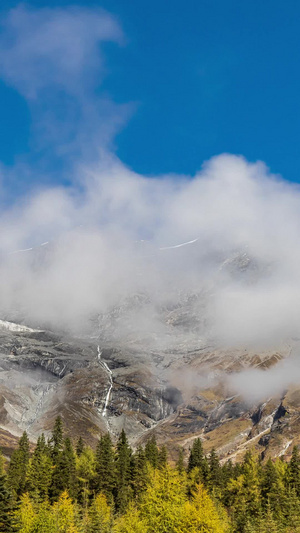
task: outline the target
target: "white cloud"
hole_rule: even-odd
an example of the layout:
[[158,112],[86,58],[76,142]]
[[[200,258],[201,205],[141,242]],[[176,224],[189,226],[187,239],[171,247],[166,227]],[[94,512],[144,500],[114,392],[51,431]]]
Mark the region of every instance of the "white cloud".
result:
[[[195,302],[193,312],[200,325],[193,338],[209,336],[222,345],[266,347],[300,335],[300,272],[299,268],[300,188],[270,174],[263,163],[251,164],[241,157],[224,154],[209,160],[195,176],[160,176],[150,179],[134,173],[109,152],[108,146],[128,110],[115,105],[107,98],[95,96],[96,76],[105,74],[99,44],[107,39],[120,44],[123,38],[120,27],[110,15],[98,10],[79,8],[33,10],[20,6],[7,14],[1,39],[0,75],[29,101],[42,138],[63,157],[71,157],[73,167],[72,184],[67,187],[44,187],[17,199],[13,206],[3,209],[0,218],[0,298],[3,314],[21,312],[28,320],[75,328],[83,327],[93,314],[107,310],[122,297],[143,291],[150,295],[152,303],[129,316],[119,326],[151,337],[151,342],[167,346],[172,342],[172,328],[163,326],[158,310],[177,301],[179,291],[206,295]],[[50,245],[31,252],[10,253],[36,246],[50,240]],[[99,147],[99,162],[90,156],[90,146]],[[167,250],[158,249],[196,240],[188,246]],[[245,253],[249,268],[242,265]]]
[[132,106],[128,104],[115,104],[108,95],[101,92],[101,86],[106,70],[102,48],[103,42],[111,42],[121,45],[125,42],[122,30],[116,19],[102,9],[79,7],[53,8],[36,9],[21,5],[11,10],[1,20],[0,43],[0,75],[7,84],[17,90],[27,100],[32,118],[32,150],[47,160],[47,167],[59,164],[65,167],[72,167],[74,161],[93,159],[99,148],[109,147],[117,131],[121,128],[131,112]]
[[99,9],[92,9],[81,7],[33,9],[22,5],[9,11],[8,15],[2,22],[0,62],[0,75],[28,99],[40,97],[40,92],[50,87],[64,89],[70,94],[81,94],[95,80],[95,76],[101,76],[103,72],[103,59],[99,46],[100,42],[111,41],[119,43],[123,41],[122,31],[116,20],[107,13]]

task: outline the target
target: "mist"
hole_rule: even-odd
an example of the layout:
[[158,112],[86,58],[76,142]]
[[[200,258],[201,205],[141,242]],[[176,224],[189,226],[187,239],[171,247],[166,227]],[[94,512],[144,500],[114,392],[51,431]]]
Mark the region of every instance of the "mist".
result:
[[[101,89],[101,81],[105,75],[105,59],[101,46],[107,40],[121,47],[125,39],[119,22],[106,12],[93,10],[80,8],[34,10],[23,6],[10,11],[2,22],[2,43],[4,51],[0,53],[0,74],[5,82],[24,97],[32,114],[34,151],[50,145],[53,157],[65,159],[63,175],[69,177],[66,185],[50,185],[51,179],[39,180],[40,166],[28,159],[11,169],[2,168],[0,258],[0,286],[2,319],[20,317],[24,323],[63,328],[70,331],[84,331],[90,321],[135,295],[144,295],[146,303],[118,323],[121,331],[131,331],[144,335],[150,332],[153,345],[170,346],[175,329],[163,323],[160,310],[170,309],[187,295],[200,295],[192,308],[201,325],[192,333],[194,341],[200,343],[209,339],[222,346],[270,348],[299,335],[300,295],[299,246],[300,224],[300,187],[270,173],[264,162],[249,162],[239,155],[221,154],[205,162],[199,161],[199,171],[192,176],[174,175],[143,176],[126,167],[115,154],[113,139],[132,111],[132,103],[116,104]],[[7,200],[7,179],[23,177],[25,171],[32,185]],[[57,103],[66,102],[64,118],[57,116]]]

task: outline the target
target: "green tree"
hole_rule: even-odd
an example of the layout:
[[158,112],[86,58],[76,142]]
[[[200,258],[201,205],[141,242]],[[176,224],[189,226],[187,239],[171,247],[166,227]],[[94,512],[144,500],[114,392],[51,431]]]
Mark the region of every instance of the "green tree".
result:
[[223,484],[223,473],[222,469],[220,465],[219,459],[214,449],[212,449],[208,461],[207,485],[210,491],[215,493],[220,492]]
[[132,496],[132,493],[130,485],[131,477],[131,463],[132,451],[130,447],[124,430],[122,430],[117,443],[116,452],[116,474],[115,497],[115,501],[116,507],[120,512],[124,512],[131,496]]
[[153,468],[157,468],[158,464],[158,456],[159,452],[156,441],[155,435],[153,435],[147,442],[145,448],[145,454],[146,458],[149,462]]
[[112,496],[116,483],[116,473],[115,454],[110,436],[108,433],[101,437],[96,448],[95,463],[95,476],[92,484],[92,488],[96,494],[101,492],[107,497],[109,504],[112,500]]
[[78,501],[85,507],[87,507],[91,492],[90,487],[95,477],[95,455],[93,451],[90,447],[86,446],[83,451],[80,455],[76,457],[76,473],[78,488],[77,487],[78,497]]
[[168,458],[168,452],[166,446],[163,445],[159,451],[158,454],[158,460],[157,462],[158,468],[162,468],[166,467]]
[[265,508],[269,507],[275,517],[279,518],[282,514],[283,504],[285,496],[285,488],[284,483],[277,465],[269,458],[266,464],[263,469],[261,481],[261,487],[262,503]]
[[[12,516],[13,504],[12,495],[8,487],[7,478],[4,472],[3,467],[0,470],[0,532],[9,533],[12,529]],[[3,465],[2,457],[3,459],[2,453],[0,457],[0,461]]]
[[74,450],[70,438],[67,437],[64,441],[64,446],[62,451],[61,449],[55,457],[55,460],[50,493],[52,500],[56,500],[59,495],[64,491],[67,490],[70,496],[74,498],[77,496],[76,460]]
[[77,442],[76,447],[76,453],[78,457],[84,452],[84,448],[85,448],[83,440],[81,436],[80,436]]
[[182,447],[180,447],[178,453],[178,458],[176,464],[177,472],[178,470],[179,474],[183,474],[185,472],[184,463],[184,451]]
[[300,460],[299,451],[297,446],[294,446],[292,452],[292,456],[290,462],[288,466],[287,475],[288,484],[293,488],[294,488],[296,493],[299,498],[300,496]]
[[55,421],[52,433],[52,436],[50,440],[51,447],[54,464],[56,464],[57,459],[58,459],[63,448],[63,425],[62,420],[60,416],[58,416]]
[[198,484],[200,482],[205,483],[207,479],[208,475],[208,463],[206,458],[204,454],[202,444],[200,438],[194,440],[190,453],[188,461],[188,466],[187,470],[189,474],[193,469],[197,469],[198,473],[198,478],[195,479]]
[[26,488],[27,474],[30,456],[29,451],[29,440],[26,432],[24,432],[19,441],[18,447],[12,454],[8,470],[8,483],[10,488],[17,497],[24,493]]

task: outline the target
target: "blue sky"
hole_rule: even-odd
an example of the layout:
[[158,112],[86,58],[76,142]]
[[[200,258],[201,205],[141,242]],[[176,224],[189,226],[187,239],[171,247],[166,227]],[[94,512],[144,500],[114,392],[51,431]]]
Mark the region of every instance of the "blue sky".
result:
[[[123,37],[114,37],[101,44],[102,64],[93,70],[93,64],[83,76],[93,79],[84,97],[85,110],[92,103],[93,111],[87,116],[79,110],[83,104],[78,95],[52,93],[50,83],[47,93],[42,91],[33,99],[22,90],[22,80],[12,82],[4,68],[0,83],[1,128],[0,133],[0,159],[8,170],[21,167],[27,169],[22,179],[28,183],[36,179],[68,183],[68,169],[78,149],[57,150],[61,139],[41,142],[39,126],[51,114],[75,131],[83,127],[83,122],[95,122],[80,143],[83,159],[93,158],[91,146],[104,144],[98,126],[106,122],[107,116],[114,115],[113,126],[108,126],[110,147],[124,163],[137,172],[150,176],[172,173],[193,175],[200,169],[204,161],[223,152],[242,155],[250,161],[262,160],[276,173],[291,181],[300,181],[299,121],[300,65],[299,31],[300,5],[298,1],[218,0],[184,1],[111,0],[77,3],[57,1],[32,0],[25,9],[42,13],[48,6],[53,10],[73,6],[89,8],[92,12],[104,7],[119,27]],[[12,29],[6,19],[8,11],[18,6],[18,2],[2,0],[2,37],[9,48]],[[13,62],[20,51],[25,33],[19,39],[21,46],[9,60]],[[28,169],[39,169],[39,178],[32,178]]]
[[[218,0],[184,1],[109,0],[79,3],[36,0],[26,4],[2,0],[0,15],[0,99],[1,117],[0,142],[0,289],[2,305],[25,309],[30,318],[50,320],[63,319],[76,326],[83,317],[115,304],[118,298],[140,290],[159,295],[166,289],[202,291],[202,284],[214,285],[214,258],[224,258],[247,253],[267,273],[258,284],[241,286],[229,277],[216,296],[220,339],[232,334],[230,345],[260,338],[270,340],[299,337],[300,290],[299,257],[300,209],[299,96],[300,92],[299,1]],[[33,255],[25,251],[49,242],[54,246],[45,270],[37,276]],[[182,253],[178,262],[171,253],[179,248]]]

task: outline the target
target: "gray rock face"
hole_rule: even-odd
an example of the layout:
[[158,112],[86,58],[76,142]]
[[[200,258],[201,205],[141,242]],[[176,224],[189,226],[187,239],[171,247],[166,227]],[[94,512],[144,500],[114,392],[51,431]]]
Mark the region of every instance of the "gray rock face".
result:
[[[252,351],[244,348],[222,349],[212,335],[211,301],[212,287],[205,286],[195,292],[172,289],[172,298],[165,294],[151,295],[144,291],[128,296],[107,312],[91,318],[88,330],[71,334],[51,330],[39,324],[34,324],[34,329],[19,323],[23,320],[11,313],[8,320],[0,320],[0,428],[8,434],[18,437],[25,429],[33,441],[41,431],[50,431],[58,413],[62,416],[67,433],[71,436],[83,435],[93,445],[101,433],[109,431],[115,438],[123,427],[134,445],[155,432],[159,441],[164,442],[175,449],[179,444],[188,448],[193,438],[200,436],[207,450],[215,446],[222,457],[236,457],[250,446],[256,446],[259,452],[266,456],[287,453],[292,441],[292,428],[296,427],[300,396],[289,391],[281,398],[267,398],[262,402],[246,401],[236,395],[227,378],[233,373],[251,367],[267,369],[290,355],[290,345],[276,350]],[[219,276],[233,277],[249,284],[267,273],[267,267],[259,264],[245,253],[235,253],[229,258],[218,262]],[[38,268],[42,264],[38,256]]]
[[[265,352],[260,354],[238,350],[222,350],[199,335],[200,326],[194,322],[195,306],[204,299],[202,294],[186,296],[176,307],[159,309],[164,335],[160,338],[145,337],[141,329],[118,329],[124,317],[148,307],[150,299],[138,296],[131,302],[114,310],[107,316],[101,316],[92,322],[91,334],[77,337],[45,330],[35,330],[8,322],[0,322],[0,427],[14,437],[26,430],[33,441],[41,431],[50,431],[58,413],[62,416],[67,433],[74,438],[81,433],[92,446],[101,433],[110,431],[114,439],[123,427],[134,445],[144,440],[155,431],[158,441],[165,442],[174,449],[179,445],[189,447],[192,439],[200,435],[207,450],[214,446],[222,457],[233,457],[254,443],[263,455],[276,441],[276,436],[282,429],[282,420],[288,409],[280,399],[252,405],[231,393],[226,382],[226,375],[242,369],[245,365],[266,367],[289,355],[288,348],[279,353]],[[290,425],[286,424],[284,447],[289,440]],[[169,343],[164,342],[166,329],[169,333]],[[187,328],[191,316],[191,328]]]

